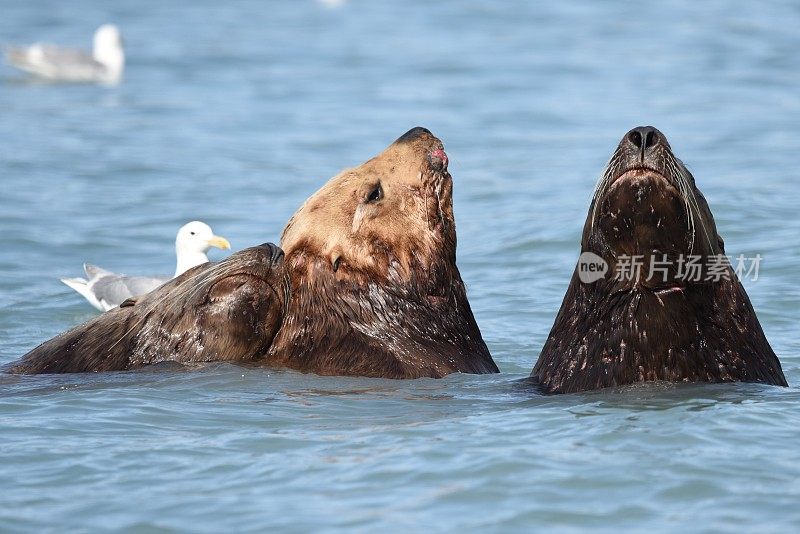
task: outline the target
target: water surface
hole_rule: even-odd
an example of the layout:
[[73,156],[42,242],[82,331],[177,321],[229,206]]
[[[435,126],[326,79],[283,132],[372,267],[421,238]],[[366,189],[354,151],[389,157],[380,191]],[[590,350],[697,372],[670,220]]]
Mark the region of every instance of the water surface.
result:
[[[187,220],[203,219],[237,248],[279,239],[281,227],[302,201],[339,170],[366,160],[412,126],[425,125],[444,141],[451,160],[459,238],[458,259],[476,317],[502,374],[402,382],[317,376],[216,364],[200,371],[163,370],[83,376],[0,377],[0,530],[190,529],[197,531],[335,528],[460,530],[491,527],[495,529],[788,531],[800,525],[800,345],[796,333],[800,316],[797,155],[800,150],[800,8],[794,2],[657,2],[348,2],[336,9],[314,2],[195,2],[186,6],[162,2],[0,1],[0,42],[22,43],[40,39],[88,46],[92,29],[109,20],[121,25],[129,54],[125,82],[117,88],[29,83],[5,66],[0,69],[0,363],[11,361],[45,339],[95,315],[91,308],[57,278],[78,275],[84,260],[121,272],[172,272],[174,232]],[[790,389],[750,385],[646,386],[560,397],[538,397],[518,381],[528,375],[555,317],[579,251],[579,237],[596,177],[622,134],[639,123],[658,126],[695,175],[715,215],[729,254],[763,255],[759,280],[745,283],[766,333],[782,362]]]

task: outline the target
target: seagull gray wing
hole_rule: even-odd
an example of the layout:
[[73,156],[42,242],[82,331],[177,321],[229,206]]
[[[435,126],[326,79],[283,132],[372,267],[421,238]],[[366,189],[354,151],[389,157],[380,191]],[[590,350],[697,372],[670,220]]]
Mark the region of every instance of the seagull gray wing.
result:
[[108,309],[116,307],[128,298],[135,297],[148,293],[169,280],[169,276],[159,277],[129,276],[112,273],[108,273],[100,277],[92,283],[91,290],[99,301]]
[[36,44],[28,47],[16,48],[11,48],[6,51],[6,56],[9,63],[21,70],[47,78],[54,79],[80,81],[88,81],[97,79],[102,76],[105,71],[105,67],[86,52],[81,50],[41,44]]

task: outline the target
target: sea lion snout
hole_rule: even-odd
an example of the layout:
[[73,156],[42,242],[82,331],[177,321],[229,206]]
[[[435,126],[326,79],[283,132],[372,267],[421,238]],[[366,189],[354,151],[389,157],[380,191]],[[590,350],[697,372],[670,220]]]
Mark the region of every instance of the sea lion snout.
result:
[[640,168],[663,172],[664,162],[664,153],[670,150],[666,137],[653,126],[638,126],[625,134],[617,149],[617,153],[620,157],[620,164],[621,170]]
[[644,150],[650,149],[660,142],[663,137],[657,129],[651,126],[642,126],[631,129],[626,135],[625,139],[639,149]]
[[220,277],[231,276],[246,273],[258,277],[269,278],[275,273],[283,273],[284,252],[280,247],[272,243],[263,243],[263,244],[247,248],[236,252],[214,266]]
[[401,136],[395,141],[394,145],[412,145],[417,153],[427,156],[427,161],[432,171],[437,172],[441,172],[447,169],[448,159],[441,141],[429,130],[423,127],[415,127],[410,130]]
[[438,147],[431,151],[428,157],[430,166],[434,171],[438,171],[440,172],[446,170],[448,163],[448,157],[442,147]]
[[658,149],[667,143],[664,135],[654,127],[650,126],[641,126],[632,129],[624,136],[621,144],[626,145],[627,153],[635,156],[638,161],[645,164],[654,157]]
[[696,212],[693,186],[683,165],[673,154],[664,134],[653,126],[639,126],[628,131],[622,138],[603,174],[603,180],[596,196],[596,206],[589,214],[591,231],[599,230],[605,247],[621,255],[642,255],[646,258],[656,250],[656,255],[666,253],[678,255],[701,251],[694,247],[697,228],[706,224]]
[[[603,177],[596,193],[597,209],[591,211],[593,215],[606,215],[617,218],[626,214],[635,216],[644,215],[644,220],[656,223],[665,213],[680,218],[686,215],[681,205],[685,205],[689,187],[682,163],[674,157],[665,135],[653,126],[640,126],[630,130],[623,136],[603,173]],[[615,227],[622,228],[618,221],[613,223]]]
[[271,266],[277,266],[281,264],[284,258],[284,251],[278,246],[272,243],[262,243],[259,247],[264,255],[264,261]]

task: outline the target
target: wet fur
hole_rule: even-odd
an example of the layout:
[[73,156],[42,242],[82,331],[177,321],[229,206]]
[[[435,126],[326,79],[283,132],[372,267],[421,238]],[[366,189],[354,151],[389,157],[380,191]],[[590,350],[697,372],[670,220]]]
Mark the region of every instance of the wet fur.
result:
[[[421,274],[406,283],[378,281],[367,272],[349,273],[345,278],[332,272],[329,264],[303,250],[289,259],[312,271],[312,276],[297,278],[292,287],[293,297],[282,329],[277,336],[266,361],[271,364],[324,375],[347,375],[394,378],[442,377],[454,372],[477,373],[493,373],[498,371],[483,340],[470,308],[463,283],[456,268],[439,264],[426,271],[421,266],[413,268]],[[392,270],[392,258],[385,258]]]
[[243,250],[216,264],[208,263],[194,268],[135,301],[127,302],[42,344],[6,368],[7,372],[28,374],[115,371],[134,369],[151,364],[167,361],[183,363],[215,361],[251,362],[265,353],[281,323],[286,299],[281,250],[273,245],[264,245]]
[[[286,227],[282,241],[292,284],[292,297],[285,321],[267,357],[268,363],[326,375],[351,375],[392,378],[442,377],[453,372],[478,373],[498,372],[475,322],[456,263],[456,235],[452,207],[452,179],[446,168],[427,156],[442,143],[426,130],[418,128],[407,133],[373,160],[339,175],[308,200]],[[362,197],[378,179],[386,189],[386,198],[379,203],[366,203]]]
[[[442,143],[424,128],[414,128],[367,163],[336,176],[301,207],[286,226],[282,240],[288,254],[282,264],[264,270],[263,247],[247,249],[218,264],[199,266],[128,306],[112,310],[41,345],[6,370],[23,373],[106,371],[132,369],[163,361],[190,362],[225,360],[291,368],[326,375],[351,375],[393,378],[441,377],[454,372],[481,373],[498,372],[475,322],[456,263],[456,237],[452,206],[452,177],[447,173]],[[366,200],[381,185],[380,200]]]
[[[559,312],[531,375],[546,393],[568,393],[648,381],[699,382],[756,382],[786,386],[786,381],[778,360],[766,338],[747,295],[732,269],[726,268],[730,280],[690,282],[678,280],[672,271],[667,281],[647,279],[627,281],[608,276],[590,284],[580,282],[577,266]],[[642,160],[623,139],[598,183],[584,229],[581,252],[590,251],[606,259],[612,274],[621,255],[642,254],[646,266],[655,253],[709,256],[724,253],[724,242],[718,235],[711,211],[688,170],[672,153],[666,141]],[[653,169],[641,180],[620,181],[621,176],[639,165]],[[640,208],[624,195],[647,199]]]

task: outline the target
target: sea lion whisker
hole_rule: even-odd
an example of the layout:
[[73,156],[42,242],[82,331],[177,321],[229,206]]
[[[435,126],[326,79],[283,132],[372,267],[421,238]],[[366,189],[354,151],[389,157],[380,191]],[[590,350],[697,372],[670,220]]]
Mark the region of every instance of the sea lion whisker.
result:
[[665,167],[668,171],[670,176],[677,185],[683,202],[690,235],[690,254],[694,252],[694,247],[696,231],[695,218],[695,213],[690,200],[690,185],[687,179],[673,158],[665,158]]
[[[693,208],[693,217],[700,217],[700,210],[698,202],[690,181],[688,169],[687,169],[682,165],[676,163],[681,177],[685,181],[687,190],[687,196]],[[710,252],[714,251],[714,246],[705,224],[701,221],[700,225],[709,247]]]
[[592,198],[592,216],[591,227],[593,230],[597,217],[597,211],[600,206],[600,201],[604,195],[611,181],[610,176],[611,173],[603,173],[600,178],[594,194]]
[[445,226],[445,217],[444,213],[442,200],[441,196],[445,178],[443,174],[437,173],[434,177],[434,193],[436,197],[437,203],[437,208],[439,217],[439,221],[442,226]]
[[[427,192],[425,192],[424,196],[425,212],[425,216],[427,225],[429,229],[432,228],[429,217],[428,196]],[[420,183],[422,183],[425,189],[425,182],[423,179],[423,174],[420,170],[419,177]]]
[[667,153],[664,158],[664,166],[672,180],[677,186],[684,204],[684,209],[686,213],[687,223],[690,235],[690,254],[693,252],[696,232],[696,219],[699,215],[694,208],[692,201],[693,196],[690,181],[675,158],[671,154]]
[[593,229],[597,218],[598,200],[602,197],[605,192],[605,189],[609,186],[612,179],[614,169],[616,168],[621,157],[621,153],[618,149],[608,161],[604,167],[595,185],[591,201],[592,205],[592,210],[591,229]]

